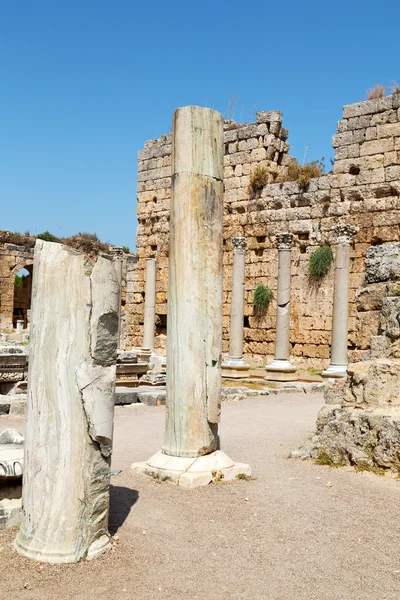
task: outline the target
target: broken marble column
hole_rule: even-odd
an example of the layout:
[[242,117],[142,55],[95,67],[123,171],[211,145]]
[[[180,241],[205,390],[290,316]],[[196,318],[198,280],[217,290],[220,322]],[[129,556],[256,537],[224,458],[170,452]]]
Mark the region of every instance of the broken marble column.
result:
[[222,328],[223,184],[223,116],[210,109],[191,106],[176,110],[173,119],[172,146],[172,176],[168,286],[167,385],[166,429],[163,448],[146,462],[132,465],[134,471],[189,487],[208,484],[216,477],[232,480],[239,473],[250,474],[249,466],[235,463],[218,449],[218,424],[220,416]]
[[153,351],[154,349],[155,325],[156,286],[156,258],[146,258],[146,271],[145,294],[144,321],[143,348]]
[[0,431],[0,528],[18,526],[21,521],[22,512],[21,507],[23,460],[24,451],[23,446],[24,438],[17,430],[8,428]]
[[245,268],[246,238],[242,237],[232,237],[233,253],[232,282],[231,310],[230,312],[230,333],[229,356],[226,362],[222,366],[222,376],[232,378],[240,378],[247,377],[249,373],[249,366],[243,359],[244,302],[245,286]]
[[296,372],[296,367],[291,364],[290,359],[290,305],[291,283],[291,251],[293,236],[289,233],[281,233],[276,235],[278,250],[278,282],[277,299],[275,352],[274,359],[266,368],[267,373],[265,379],[275,381],[293,381],[297,379]]
[[37,240],[35,248],[32,299],[32,311],[23,484],[23,522],[14,544],[18,552],[35,560],[54,563],[76,562],[84,558],[95,558],[110,548],[110,536],[108,530],[109,484],[113,428],[114,397],[120,289],[118,278],[112,257],[103,255],[94,260],[64,245]]
[[350,257],[350,242],[358,230],[356,227],[345,225],[337,225],[332,228],[336,236],[336,245],[334,287],[331,356],[330,363],[328,369],[322,372],[322,376],[330,378],[347,377],[348,351],[348,322],[349,300],[349,279]]
[[119,246],[111,246],[110,249],[114,258],[114,263],[117,274],[119,285],[120,295],[119,299],[118,322],[118,348],[122,347],[121,346],[121,313],[122,291],[122,286],[123,264],[123,254],[124,256],[123,248]]
[[16,332],[17,334],[21,334],[23,333],[24,325],[24,321],[22,320],[17,320],[16,325]]

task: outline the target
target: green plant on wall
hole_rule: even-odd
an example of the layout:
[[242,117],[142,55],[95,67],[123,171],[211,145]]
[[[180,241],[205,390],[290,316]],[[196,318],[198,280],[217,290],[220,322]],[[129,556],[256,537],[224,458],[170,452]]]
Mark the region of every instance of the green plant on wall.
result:
[[254,314],[256,318],[260,320],[265,317],[269,305],[273,298],[273,293],[271,289],[267,286],[261,283],[255,289],[253,298]]
[[310,255],[308,268],[308,273],[309,277],[315,280],[320,280],[325,276],[329,269],[333,261],[333,255],[331,247],[327,245],[323,245],[317,249]]

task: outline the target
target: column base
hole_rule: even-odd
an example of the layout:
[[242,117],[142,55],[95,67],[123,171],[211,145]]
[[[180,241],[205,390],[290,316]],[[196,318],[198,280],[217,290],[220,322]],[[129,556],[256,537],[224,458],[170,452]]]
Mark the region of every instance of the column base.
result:
[[212,482],[221,480],[226,481],[235,480],[239,475],[251,476],[251,470],[249,465],[240,463],[235,463],[223,452],[218,450],[210,454],[195,458],[175,457],[163,454],[160,450],[146,462],[133,463],[131,469],[136,473],[149,476],[155,479],[175,484],[182,487],[191,488],[208,485]]
[[222,364],[222,377],[225,377],[239,379],[245,378],[249,376],[250,365],[244,362],[242,358],[238,359],[234,358],[228,358],[226,362]]
[[291,364],[289,360],[284,360],[274,359],[270,364],[266,366],[266,376],[263,378],[268,381],[297,381],[297,373],[296,375],[297,368]]
[[347,365],[334,365],[330,364],[328,368],[321,373],[322,378],[340,378],[347,377]]
[[42,562],[55,564],[66,563],[76,563],[83,559],[92,560],[109,551],[112,546],[110,537],[108,533],[103,534],[91,544],[85,557],[81,557],[78,551],[70,552],[57,551],[53,552],[48,550],[48,544],[42,544],[36,539],[26,538],[21,528],[14,541],[14,548],[20,554],[30,559]]

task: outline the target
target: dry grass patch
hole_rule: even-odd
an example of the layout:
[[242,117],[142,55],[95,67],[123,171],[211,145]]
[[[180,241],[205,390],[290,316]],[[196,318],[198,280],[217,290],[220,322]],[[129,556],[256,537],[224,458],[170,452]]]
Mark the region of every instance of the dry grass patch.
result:
[[374,87],[369,90],[368,89],[367,98],[369,100],[371,100],[385,97],[385,86],[384,86],[380,84],[376,84]]

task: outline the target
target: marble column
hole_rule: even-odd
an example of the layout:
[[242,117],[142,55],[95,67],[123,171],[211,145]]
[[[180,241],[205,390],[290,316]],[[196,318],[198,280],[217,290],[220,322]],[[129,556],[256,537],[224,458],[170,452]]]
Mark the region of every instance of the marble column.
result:
[[122,285],[123,263],[123,254],[124,256],[123,248],[119,246],[112,246],[111,251],[114,258],[114,263],[117,274],[118,279],[120,288],[119,308],[118,315],[118,348],[122,347],[121,340],[121,315],[122,289]]
[[227,360],[222,366],[222,377],[239,378],[247,377],[249,373],[249,365],[244,362],[243,357],[243,332],[245,281],[245,270],[246,238],[242,237],[232,237],[233,255],[232,278],[232,289],[230,319],[230,333],[229,356]]
[[275,352],[274,359],[266,368],[267,373],[265,379],[275,381],[293,381],[297,379],[296,372],[296,367],[291,364],[290,359],[290,305],[291,283],[291,252],[293,236],[289,233],[281,233],[276,236],[278,251],[278,280],[277,299]]
[[349,279],[350,257],[350,243],[354,236],[358,232],[358,228],[352,226],[342,225],[333,226],[333,230],[336,237],[336,243],[334,289],[332,329],[331,354],[330,364],[327,370],[322,372],[323,377],[333,378],[346,377],[348,360],[347,356],[348,342],[348,321],[349,299]]
[[172,136],[172,176],[168,286],[167,383],[166,427],[163,448],[146,462],[132,465],[134,471],[189,487],[208,484],[217,476],[232,480],[239,473],[250,473],[249,465],[238,465],[218,449],[218,424],[220,416],[222,331],[223,184],[223,116],[214,110],[189,105],[174,112]]
[[95,261],[65,245],[37,240],[35,245],[32,299],[32,308],[23,483],[23,521],[14,545],[20,554],[38,561],[54,563],[75,562],[85,558],[95,558],[110,547],[108,524],[110,467],[112,447],[119,300],[120,294],[118,277],[111,256],[99,256]]
[[147,258],[146,263],[145,299],[144,318],[143,348],[154,351],[155,326],[156,288],[156,258]]

